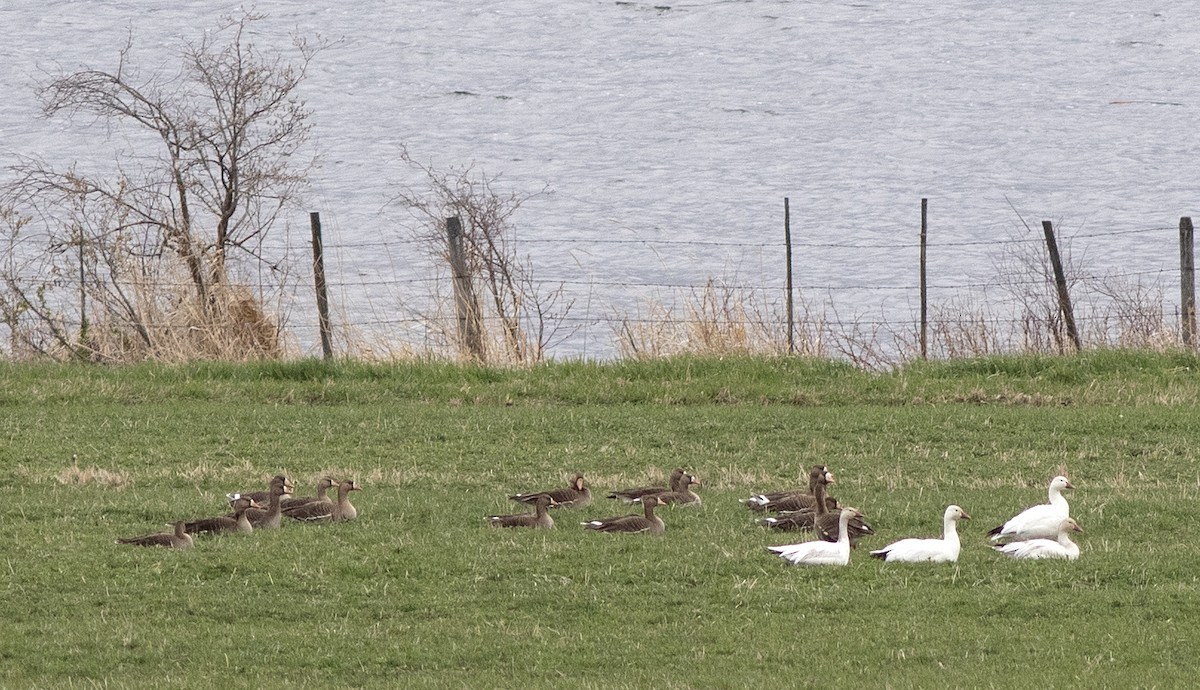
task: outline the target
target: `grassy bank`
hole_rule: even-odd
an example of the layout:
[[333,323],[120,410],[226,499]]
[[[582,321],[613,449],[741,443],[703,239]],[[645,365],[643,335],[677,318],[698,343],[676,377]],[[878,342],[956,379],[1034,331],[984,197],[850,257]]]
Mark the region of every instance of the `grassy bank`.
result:
[[[0,366],[0,455],[9,478],[0,489],[0,588],[5,594],[5,634],[0,637],[0,687],[261,687],[265,685],[395,687],[715,688],[847,685],[885,687],[1168,687],[1192,682],[1200,652],[1191,624],[1198,612],[1196,499],[1200,493],[1199,363],[1194,357],[1101,353],[1077,358],[1018,358],[931,365],[875,376],[836,364],[781,360],[681,360],[603,365],[566,363],[526,370],[484,370],[441,365],[284,364],[93,367]],[[293,476],[304,494],[323,472],[356,477],[363,485],[358,522],[328,526],[288,525],[278,532],[203,540],[189,553],[114,546],[113,538],[157,530],[167,520],[216,514],[226,491],[257,486],[280,470]],[[866,512],[878,532],[841,569],[799,570],[771,557],[762,547],[794,539],[760,530],[736,500],[750,492],[797,484],[813,462],[825,462],[839,475],[834,495]],[[1076,485],[1071,510],[1084,527],[1079,563],[1013,563],[989,551],[982,535],[1023,506],[1045,501],[1045,483],[1062,468]],[[661,479],[673,466],[686,466],[703,480],[701,510],[664,510],[668,531],[662,539],[584,533],[578,520],[623,512],[602,491]],[[562,484],[571,470],[583,470],[601,497],[589,509],[556,513],[558,530],[503,533],[483,526],[484,515],[517,510],[504,494]],[[970,511],[957,566],[901,567],[867,559],[865,551],[904,536],[934,536],[951,501]]]

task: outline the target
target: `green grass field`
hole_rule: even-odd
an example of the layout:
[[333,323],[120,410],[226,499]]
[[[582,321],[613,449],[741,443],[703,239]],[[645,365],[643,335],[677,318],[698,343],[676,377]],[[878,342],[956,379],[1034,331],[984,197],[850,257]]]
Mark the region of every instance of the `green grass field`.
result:
[[[681,360],[603,365],[564,363],[528,370],[487,370],[441,365],[276,364],[103,367],[0,365],[0,523],[2,615],[0,687],[759,688],[798,687],[1184,687],[1200,672],[1200,551],[1195,502],[1200,494],[1200,359],[1098,352],[1075,358],[1019,358],[937,364],[876,376],[831,363],[790,360]],[[161,530],[165,521],[217,514],[227,491],[258,488],[277,471],[289,474],[306,495],[322,472],[359,479],[358,521],[198,540],[191,552],[115,546],[114,538]],[[800,538],[764,532],[737,500],[754,491],[798,485],[813,462],[827,463],[839,478],[831,493],[864,512],[877,530],[843,568],[799,569],[767,553],[764,547]],[[1072,513],[1084,528],[1079,562],[1011,562],[988,548],[984,533],[1025,506],[1045,501],[1046,483],[1061,470],[1073,480]],[[701,478],[702,509],[662,509],[668,533],[661,538],[586,533],[577,522],[629,510],[603,498],[605,490],[662,479],[677,465]],[[599,498],[590,508],[555,512],[558,530],[490,530],[485,515],[519,510],[505,494],[562,485],[575,469],[585,473]],[[936,536],[946,504],[959,503],[975,517],[960,530],[964,544],[958,565],[896,565],[870,559],[865,552],[906,536]]]

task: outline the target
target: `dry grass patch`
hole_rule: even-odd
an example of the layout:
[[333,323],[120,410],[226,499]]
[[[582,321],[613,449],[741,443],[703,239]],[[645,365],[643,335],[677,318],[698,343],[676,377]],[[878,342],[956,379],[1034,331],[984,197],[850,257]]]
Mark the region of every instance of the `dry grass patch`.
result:
[[132,483],[128,473],[121,471],[111,471],[94,465],[84,468],[79,467],[77,456],[73,456],[71,466],[59,472],[56,476],[57,481],[64,485],[77,485],[81,486],[93,484],[118,489],[128,488]]

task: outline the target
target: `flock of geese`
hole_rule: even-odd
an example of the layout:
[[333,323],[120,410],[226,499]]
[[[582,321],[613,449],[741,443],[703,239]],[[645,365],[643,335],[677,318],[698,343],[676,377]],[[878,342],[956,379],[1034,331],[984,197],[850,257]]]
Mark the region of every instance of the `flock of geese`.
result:
[[[825,465],[816,465],[810,471],[808,487],[753,495],[740,502],[756,513],[773,513],[757,522],[767,529],[792,532],[811,532],[816,538],[798,543],[768,547],[769,551],[796,565],[848,565],[852,548],[864,537],[876,533],[858,509],[842,505],[827,493],[827,486],[836,482],[833,475]],[[1077,560],[1080,548],[1070,538],[1070,533],[1083,530],[1069,514],[1069,505],[1062,491],[1075,488],[1065,476],[1057,476],[1049,483],[1048,502],[1027,508],[988,533],[992,546],[1001,554],[1019,560],[1061,559]],[[700,482],[682,469],[674,469],[667,487],[641,487],[612,491],[607,498],[643,505],[643,512],[584,521],[580,523],[585,529],[601,532],[664,534],[666,525],[654,509],[664,505],[700,506],[701,498],[691,489]],[[554,528],[550,509],[581,508],[592,504],[592,494],[582,474],[576,473],[568,486],[543,491],[514,494],[508,498],[532,507],[534,512],[487,516],[486,521],[494,527]],[[957,531],[958,522],[972,517],[957,504],[944,508],[942,538],[906,538],[869,552],[871,556],[889,562],[956,562],[962,547]]]
[[[836,480],[825,465],[813,466],[807,487],[752,495],[740,502],[751,511],[770,514],[757,521],[770,531],[811,532],[816,538],[797,543],[767,547],[769,551],[796,565],[848,565],[852,548],[865,536],[876,534],[858,509],[842,505],[826,491]],[[350,492],[362,490],[355,480],[319,479],[314,496],[296,497],[292,481],[284,475],[275,475],[265,491],[226,494],[231,511],[217,516],[172,522],[173,531],[116,539],[119,544],[176,548],[193,548],[193,534],[244,533],[281,527],[285,518],[303,522],[329,522],[355,520],[358,512],[349,499]],[[995,550],[1016,560],[1078,559],[1080,551],[1069,535],[1083,530],[1069,514],[1069,504],[1061,492],[1074,488],[1065,476],[1057,476],[1050,482],[1047,503],[1027,508],[988,533]],[[655,511],[659,506],[701,506],[701,498],[692,488],[701,484],[694,475],[680,468],[671,473],[668,486],[637,487],[612,491],[606,497],[628,504],[641,504],[642,512],[581,521],[582,527],[595,532],[665,534],[665,522]],[[533,508],[531,512],[486,517],[492,527],[554,528],[551,509],[578,509],[592,504],[592,493],[582,473],[576,473],[567,487],[509,495],[510,499]],[[956,562],[962,549],[956,524],[972,517],[956,504],[944,510],[942,538],[904,538],[869,554],[888,562]],[[328,493],[336,486],[336,502]]]
[[[317,483],[315,496],[294,497],[294,484],[286,475],[276,475],[269,481],[267,490],[248,493],[227,493],[231,512],[216,516],[169,523],[173,531],[117,539],[115,543],[139,546],[187,549],[194,546],[193,535],[232,533],[250,534],[255,530],[279,529],[282,525],[285,517],[296,521],[317,523],[355,520],[358,512],[349,500],[349,492],[362,490],[357,481],[350,479],[339,482],[329,477],[322,477]],[[336,501],[327,494],[335,486],[338,492]]]

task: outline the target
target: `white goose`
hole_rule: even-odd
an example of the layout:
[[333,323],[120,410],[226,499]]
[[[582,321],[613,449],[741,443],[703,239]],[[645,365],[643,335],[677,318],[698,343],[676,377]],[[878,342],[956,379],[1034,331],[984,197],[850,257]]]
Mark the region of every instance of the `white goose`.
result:
[[1074,519],[1068,518],[1060,522],[1056,539],[1040,538],[994,546],[999,551],[1015,559],[1031,560],[1046,559],[1056,559],[1077,560],[1080,553],[1079,546],[1070,540],[1067,532],[1082,532],[1083,530]]
[[840,512],[838,540],[834,542],[823,541],[819,539],[796,544],[768,547],[769,551],[777,554],[795,565],[835,565],[844,566],[848,564],[850,552],[850,542],[848,534],[848,524],[853,517],[862,517],[859,511],[850,507],[845,507]]
[[1049,503],[1030,507],[988,533],[993,542],[1000,542],[1036,539],[1056,539],[1061,521],[1069,517],[1069,505],[1061,491],[1075,488],[1065,476],[1056,476],[1049,485]]
[[881,549],[869,552],[871,556],[890,562],[956,562],[960,552],[960,542],[957,532],[957,522],[961,519],[971,519],[969,514],[957,505],[951,505],[944,511],[943,528],[943,539],[929,539],[907,538],[893,543]]

